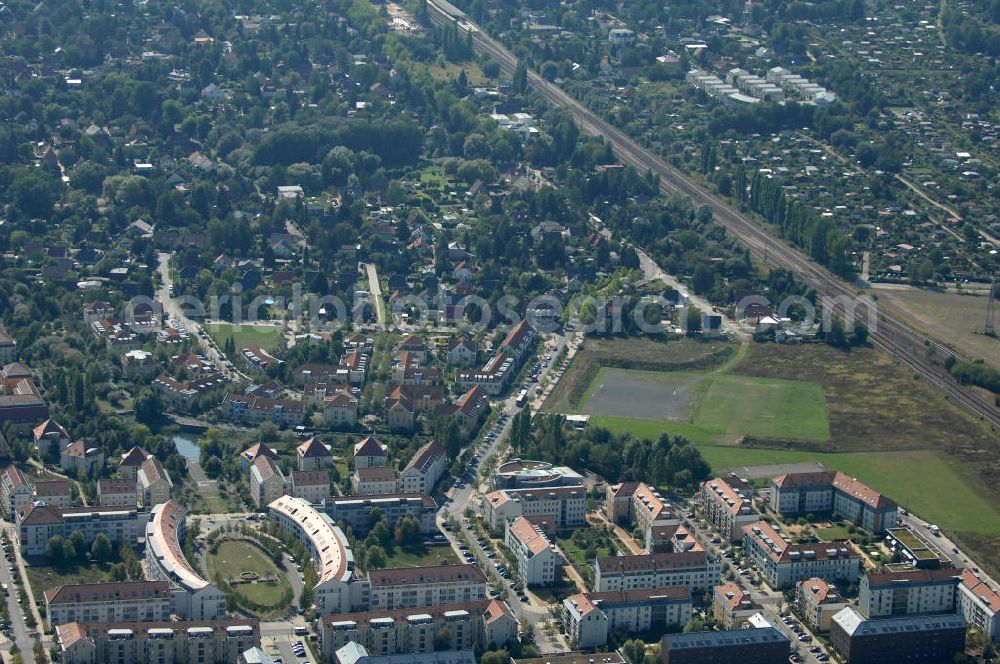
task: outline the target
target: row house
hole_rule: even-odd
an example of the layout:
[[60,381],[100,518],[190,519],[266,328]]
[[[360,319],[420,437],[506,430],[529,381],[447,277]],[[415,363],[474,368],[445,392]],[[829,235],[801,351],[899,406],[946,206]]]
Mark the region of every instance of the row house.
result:
[[369,587],[370,605],[372,610],[389,610],[472,602],[485,600],[487,580],[483,572],[473,565],[458,564],[420,567],[369,570],[367,580]]
[[46,547],[51,537],[58,535],[68,539],[74,531],[80,531],[84,538],[84,545],[89,547],[98,534],[104,534],[113,543],[128,542],[134,546],[144,530],[149,514],[127,506],[98,506],[63,508],[54,508],[44,505],[30,504],[19,509],[16,514],[16,532],[18,544],[23,557],[32,558],[47,556]]

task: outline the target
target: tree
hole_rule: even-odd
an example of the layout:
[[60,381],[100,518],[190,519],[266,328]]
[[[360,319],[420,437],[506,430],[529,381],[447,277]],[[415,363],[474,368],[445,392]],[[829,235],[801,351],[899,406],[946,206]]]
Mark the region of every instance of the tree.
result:
[[450,461],[454,461],[461,450],[462,444],[462,436],[457,422],[455,417],[449,415],[436,419],[434,427],[434,435],[436,442],[444,448],[447,456]]
[[645,657],[645,643],[640,639],[633,639],[627,641],[623,644],[622,651],[628,661],[632,664],[642,664]]
[[712,270],[708,266],[703,263],[699,263],[695,269],[692,281],[692,286],[696,294],[702,295],[711,291],[714,286],[715,280],[715,276]]
[[67,555],[67,559],[72,558],[82,557],[85,550],[85,539],[83,533],[78,530],[73,530],[67,543],[69,545],[66,549]]
[[366,564],[368,569],[380,569],[385,567],[387,563],[387,557],[384,549],[377,544],[366,549]]
[[689,306],[685,311],[684,315],[685,317],[683,328],[687,333],[696,333],[701,331],[702,327],[702,313],[698,307],[693,306]]
[[452,639],[450,631],[445,627],[440,627],[435,633],[433,643],[434,652],[446,651],[451,649]]
[[405,547],[416,547],[420,545],[422,541],[422,535],[420,522],[412,514],[408,514],[397,521],[394,536],[397,545]]
[[480,664],[506,664],[509,662],[510,656],[507,650],[497,650],[483,653],[481,657]]
[[527,89],[527,66],[523,61],[519,61],[515,69],[512,79],[512,86],[514,91],[518,94],[523,94]]
[[55,535],[49,538],[46,548],[46,552],[49,562],[55,567],[60,567],[65,561],[65,544],[68,544],[61,535]]
[[158,393],[148,388],[142,391],[135,401],[134,410],[135,418],[138,422],[146,425],[152,427],[159,423],[162,419],[163,408]]
[[112,546],[110,541],[107,536],[100,532],[95,538],[91,546],[91,555],[93,559],[99,562],[104,562],[111,558],[112,552]]

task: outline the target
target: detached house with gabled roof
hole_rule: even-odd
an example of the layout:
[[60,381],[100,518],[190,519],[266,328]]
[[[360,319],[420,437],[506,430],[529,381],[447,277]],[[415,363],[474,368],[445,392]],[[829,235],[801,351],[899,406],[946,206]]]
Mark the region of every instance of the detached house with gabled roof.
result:
[[79,473],[88,474],[103,466],[105,460],[104,453],[90,441],[82,438],[64,447],[60,454],[60,466],[65,471],[75,470]]
[[150,456],[148,452],[137,446],[133,446],[129,451],[123,454],[118,466],[118,474],[133,481],[137,479],[139,469],[146,460]]
[[298,465],[298,469],[303,471],[325,469],[333,464],[333,459],[330,449],[313,436],[296,448]]
[[41,423],[33,429],[33,437],[35,446],[40,456],[53,455],[59,452],[71,441],[68,432],[57,422],[50,418]]
[[354,445],[353,453],[355,469],[378,467],[386,466],[388,463],[388,447],[380,442],[375,436],[367,436]]

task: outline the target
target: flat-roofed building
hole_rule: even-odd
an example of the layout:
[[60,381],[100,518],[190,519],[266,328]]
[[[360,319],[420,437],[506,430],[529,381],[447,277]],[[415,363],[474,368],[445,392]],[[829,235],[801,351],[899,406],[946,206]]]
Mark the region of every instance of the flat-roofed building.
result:
[[837,581],[842,580],[851,582],[858,577],[860,558],[848,542],[806,543],[792,543],[768,522],[758,521],[757,523],[744,526],[743,548],[745,553],[752,561],[771,588],[787,588],[804,579],[816,577]]
[[859,611],[867,618],[874,618],[920,614],[951,613],[957,611],[961,576],[959,570],[949,567],[933,569],[886,570],[880,573],[869,573],[862,578],[859,585],[858,604]]
[[601,592],[647,588],[658,588],[680,586],[689,588],[692,592],[713,587],[718,583],[722,565],[709,553],[701,551],[597,557],[594,570],[594,589]]
[[152,579],[170,583],[173,613],[184,620],[213,620],[225,615],[226,595],[198,574],[184,556],[182,544],[188,510],[174,501],[170,500],[154,507],[145,530],[146,540],[146,551],[145,555],[147,575]]
[[235,620],[223,620],[180,622],[111,622],[71,623],[58,626],[55,631],[56,642],[63,664],[96,664],[100,663],[127,664],[230,664],[237,661],[241,653],[260,645],[259,620],[242,618]]
[[731,474],[726,478],[720,477],[704,482],[701,487],[699,494],[700,501],[704,509],[706,519],[731,540],[740,540],[743,536],[743,526],[756,522],[760,517],[753,507],[753,487],[750,483]]
[[431,534],[437,532],[435,519],[438,508],[436,501],[426,494],[390,494],[375,496],[356,495],[350,496],[327,496],[323,502],[323,509],[335,523],[343,523],[351,527],[357,536],[364,536],[372,526],[370,518],[371,511],[377,508],[387,520],[390,529],[394,528],[397,520],[410,514],[419,520],[423,534]]
[[661,657],[663,664],[760,664],[787,664],[789,654],[790,640],[774,627],[765,627],[723,631],[711,631],[668,634],[661,638]]
[[848,600],[838,593],[835,586],[820,578],[815,577],[801,581],[797,585],[796,598],[800,615],[811,628],[817,631],[828,632],[830,628],[832,617],[841,610],[849,605]]
[[959,601],[960,608],[970,628],[985,633],[993,642],[1000,642],[1000,593],[981,579],[977,572],[969,569],[963,569]]
[[517,563],[519,576],[526,586],[549,585],[561,578],[561,572],[565,559],[539,527],[523,516],[508,522],[505,533],[505,543]]
[[476,566],[459,564],[405,568],[393,568],[369,571],[367,578],[370,596],[371,610],[388,610],[445,604],[467,603],[486,599],[487,578]]
[[566,528],[584,525],[586,521],[586,510],[587,490],[582,486],[560,486],[537,489],[514,489],[494,491],[485,495],[483,502],[483,514],[492,529],[501,529],[505,527],[506,522],[520,517],[547,516],[553,517],[560,528]]
[[606,645],[609,634],[617,632],[635,634],[653,630],[664,630],[683,626],[691,619],[692,609],[691,593],[688,588],[680,587],[661,588],[621,591],[584,593],[573,595],[563,600],[562,622],[573,648],[587,649]]
[[362,592],[367,588],[355,578],[353,553],[345,535],[326,514],[318,511],[303,499],[285,495],[268,504],[269,516],[306,546],[317,569],[317,580],[314,590],[319,613],[345,613],[368,604],[369,598]]
[[126,506],[133,507],[137,505],[137,484],[135,479],[99,479],[97,487],[97,497],[100,505],[111,506]]
[[415,654],[435,651],[435,635],[447,631],[449,649],[458,650],[485,649],[490,642],[502,647],[518,638],[518,623],[507,604],[500,600],[484,600],[477,602],[431,606],[414,609],[400,609],[324,616],[320,619],[322,652],[325,661],[329,661],[336,651],[351,642],[359,644],[374,655]]
[[967,625],[962,615],[956,613],[929,615],[914,615],[889,618],[867,619],[855,608],[847,607],[836,614],[831,621],[830,644],[848,664],[883,664],[890,662],[923,663],[951,661],[954,656],[964,650]]
[[168,583],[164,581],[134,581],[132,582],[92,583],[61,585],[48,589],[43,593],[46,610],[46,617],[51,626],[74,622],[164,621],[171,617],[171,596]]

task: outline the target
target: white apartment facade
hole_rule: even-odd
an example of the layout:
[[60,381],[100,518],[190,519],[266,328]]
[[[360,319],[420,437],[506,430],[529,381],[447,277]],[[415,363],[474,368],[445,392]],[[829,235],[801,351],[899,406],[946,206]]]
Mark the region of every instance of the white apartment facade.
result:
[[860,558],[847,542],[793,544],[770,524],[764,521],[744,526],[743,549],[770,586],[775,589],[791,587],[799,581],[813,577],[851,582],[858,577]]
[[753,487],[749,483],[733,476],[726,478],[715,478],[702,484],[699,497],[704,510],[706,519],[730,540],[740,540],[743,535],[743,526],[759,521],[759,516],[753,508]]
[[606,646],[610,633],[621,632],[636,634],[654,629],[663,630],[684,626],[691,619],[693,606],[690,589],[682,587],[663,588],[577,594],[563,600],[562,622],[573,649],[587,649]]
[[46,609],[46,616],[50,626],[74,622],[164,621],[169,619],[171,612],[171,599],[169,585],[166,581],[134,581],[136,582],[88,583],[56,586],[45,591],[43,595]]
[[476,566],[460,564],[409,568],[397,568],[368,571],[367,583],[369,587],[370,606],[372,610],[389,610],[481,601],[486,599],[487,578]]
[[545,516],[552,517],[558,526],[562,528],[584,525],[586,521],[586,508],[587,492],[583,486],[566,486],[534,489],[507,489],[490,492],[483,499],[483,514],[490,527],[498,530],[504,527],[506,522],[520,517]]
[[703,551],[689,551],[668,553],[597,557],[594,568],[594,587],[596,592],[625,591],[639,589],[674,587],[685,587],[694,592],[710,588],[718,583],[721,572],[721,564],[710,554]]
[[565,560],[541,529],[524,517],[519,517],[507,523],[505,534],[505,543],[517,562],[519,575],[526,586],[550,585],[561,577],[561,570]]

